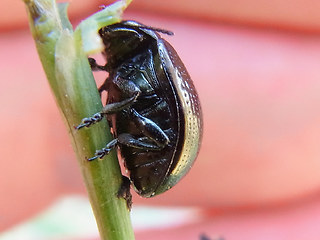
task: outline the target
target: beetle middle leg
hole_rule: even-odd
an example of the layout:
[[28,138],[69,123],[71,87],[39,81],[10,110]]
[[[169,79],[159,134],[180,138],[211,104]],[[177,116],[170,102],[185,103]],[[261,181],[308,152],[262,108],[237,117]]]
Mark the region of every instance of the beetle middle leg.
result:
[[108,104],[104,106],[101,112],[97,113],[90,117],[86,118],[84,118],[80,124],[74,128],[78,130],[84,127],[90,127],[91,125],[96,123],[102,120],[104,115],[111,114],[118,112],[128,107],[133,104],[140,94],[141,92],[139,88],[131,81],[127,80],[125,80],[119,77],[114,81],[121,90],[129,96],[129,97],[119,102],[111,103]]

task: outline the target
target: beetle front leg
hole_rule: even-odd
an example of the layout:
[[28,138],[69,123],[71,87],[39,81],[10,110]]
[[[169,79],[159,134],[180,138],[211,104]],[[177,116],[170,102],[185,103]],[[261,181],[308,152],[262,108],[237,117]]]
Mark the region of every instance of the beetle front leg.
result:
[[[106,65],[99,65],[94,58],[88,58],[88,61],[93,72],[94,71],[104,71],[108,72],[107,71]],[[107,90],[106,82],[107,83],[108,83],[108,79],[107,79],[104,84],[101,85],[98,89],[100,96],[103,91]]]
[[92,70],[93,71],[106,71],[106,66],[101,65],[97,64],[96,60],[93,58],[88,58],[89,63]]

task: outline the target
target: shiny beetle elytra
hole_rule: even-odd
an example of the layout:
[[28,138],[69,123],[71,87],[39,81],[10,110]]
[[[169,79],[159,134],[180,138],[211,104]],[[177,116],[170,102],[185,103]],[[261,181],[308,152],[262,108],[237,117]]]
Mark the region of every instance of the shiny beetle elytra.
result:
[[98,91],[107,91],[107,103],[101,112],[83,120],[77,128],[87,127],[99,121],[106,115],[113,131],[114,139],[108,143],[105,148],[98,150],[90,160],[101,158],[117,146],[127,169],[130,173],[130,180],[136,192],[143,197],[151,197],[161,193],[171,188],[188,172],[197,155],[202,135],[202,116],[200,104],[197,93],[188,73],[173,47],[166,41],[159,36],[158,32],[169,34],[171,32],[146,26],[134,21],[124,21],[102,28],[99,32],[105,46],[104,55],[107,61],[106,66],[99,66],[93,59],[89,59],[91,66],[93,70],[105,70],[110,74]]

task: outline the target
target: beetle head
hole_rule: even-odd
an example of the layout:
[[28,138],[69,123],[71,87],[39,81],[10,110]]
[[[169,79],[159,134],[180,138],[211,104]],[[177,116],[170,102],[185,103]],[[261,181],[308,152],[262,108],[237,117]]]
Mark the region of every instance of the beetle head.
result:
[[153,41],[157,41],[160,37],[158,33],[163,33],[169,35],[173,35],[173,32],[166,30],[152,27],[144,25],[135,21],[122,21],[122,22],[107,26],[101,29],[99,32],[105,46],[105,50],[104,53],[110,68],[115,68],[124,61],[136,55],[139,51],[143,51],[148,48]]
[[122,22],[107,26],[101,29],[99,32],[105,46],[105,49],[104,53],[107,60],[108,65],[112,68],[116,67],[124,61],[136,55],[140,51],[146,48],[150,42],[151,36],[143,30],[139,28],[139,24],[135,22],[131,21]]

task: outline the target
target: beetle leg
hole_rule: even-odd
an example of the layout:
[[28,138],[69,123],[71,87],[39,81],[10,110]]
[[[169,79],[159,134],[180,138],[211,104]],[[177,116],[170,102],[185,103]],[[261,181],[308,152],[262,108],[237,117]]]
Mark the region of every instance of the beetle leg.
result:
[[124,145],[130,147],[141,149],[150,150],[159,150],[163,148],[161,147],[160,147],[156,144],[152,143],[149,138],[145,137],[141,138],[136,138],[132,135],[125,133],[121,134],[116,138],[112,140],[103,148],[95,152],[95,156],[88,159],[89,162],[98,158],[102,158],[106,155],[108,155],[111,150],[115,148],[118,144]]
[[124,109],[129,107],[137,98],[139,94],[140,93],[136,93],[135,95],[120,102],[112,103],[110,103],[103,107],[103,110],[100,112],[103,114],[110,114],[118,112]]
[[136,110],[130,108],[130,112],[133,118],[133,120],[138,129],[142,132],[142,134],[154,142],[158,147],[158,148],[162,148],[169,144],[169,138],[167,134],[154,122],[148,118],[144,117],[137,112]]
[[123,133],[124,134],[120,134],[117,138],[117,143],[125,146],[139,149],[150,150],[159,150],[163,148],[161,147],[160,147],[156,144],[150,141],[150,138],[146,137],[140,138],[136,138],[132,135],[131,134]]
[[128,147],[131,147],[139,149],[150,150],[159,150],[163,148],[161,147],[160,147],[156,144],[150,142],[150,138],[145,137],[141,138],[136,138],[132,135],[124,133],[122,134],[121,134],[116,138],[109,142],[105,147],[101,149],[96,151],[94,157],[87,159],[90,161],[94,160],[98,158],[102,158],[106,155],[108,155],[111,150],[115,148],[118,144],[124,145]]
[[[93,71],[107,71],[106,66],[107,65],[101,65],[97,64],[96,60],[93,58],[88,58],[89,63],[92,70]],[[102,90],[103,91],[107,90],[106,82],[108,82],[106,79],[105,83],[100,86],[98,90],[101,97]]]
[[130,190],[130,185],[131,183],[129,178],[125,176],[122,175],[122,181],[119,191],[118,189],[117,197],[119,198],[121,197],[125,199],[126,201],[128,210],[131,210],[132,204],[132,196]]
[[100,96],[101,98],[101,94],[103,91],[107,91],[108,87],[108,84],[106,84],[110,81],[108,81],[108,77],[107,79],[98,89]]
[[[96,123],[102,120],[104,115],[108,114],[112,114],[120,111],[128,107],[133,104],[140,94],[141,92],[140,90],[133,82],[119,78],[117,82],[115,81],[117,85],[123,92],[127,93],[130,97],[122,101],[113,103],[110,103],[104,106],[101,112],[97,113],[90,117],[82,119],[82,123],[75,127],[76,131],[84,127],[90,127],[91,125]],[[104,90],[103,88],[102,91]]]
[[[119,198],[121,197],[125,199],[127,204],[127,208],[130,210],[131,210],[132,204],[132,196],[130,192],[130,180],[126,176],[122,176],[122,181],[119,191],[118,189],[117,197]],[[93,157],[87,160],[91,161],[94,160],[98,158],[101,158],[108,154],[111,150],[115,148],[118,143],[118,139],[114,139],[108,143],[105,148],[100,149],[102,150],[97,150],[94,157]]]
[[[160,150],[166,146],[169,142],[169,138],[166,134],[159,126],[149,119],[142,116],[133,109],[131,109],[130,112],[134,116],[134,120],[137,126],[145,136],[137,139],[133,135],[125,133],[120,134],[119,136],[108,143],[105,147],[100,150],[97,150],[94,157],[87,159],[90,161],[99,158],[101,158],[108,154],[117,144],[121,144],[126,146],[140,149],[151,150]],[[87,127],[96,122],[102,120],[102,115],[98,113],[95,114],[96,118],[87,118],[87,122],[84,121],[84,123],[79,125],[77,128],[78,129],[83,127],[83,125]],[[111,105],[110,103],[106,106]]]
[[104,66],[97,64],[96,60],[93,58],[88,58],[88,60],[92,70],[95,71],[106,71],[106,66]]
[[139,88],[131,81],[123,79],[119,77],[117,79],[113,81],[118,87],[121,91],[129,96],[128,98],[119,102],[111,103],[107,104],[100,113],[106,114],[110,114],[118,112],[128,107],[133,104],[140,94],[141,92]]
[[[133,118],[136,125],[141,131],[144,136],[140,138],[136,138],[132,135],[125,133],[120,134],[115,140],[113,148],[116,144],[120,144],[135,148],[149,150],[160,150],[166,146],[169,142],[169,138],[165,132],[155,123],[151,120],[142,116],[138,112],[133,109],[128,110],[133,117]],[[97,151],[96,156],[88,160],[93,160],[97,158],[101,158],[110,152],[110,141],[105,148]],[[78,129],[87,123],[84,122],[83,124],[78,126]],[[94,123],[90,123],[90,117],[88,120],[89,123],[87,125],[89,126]],[[112,104],[108,104],[108,106]],[[92,120],[95,121],[95,119]]]
[[[133,96],[138,94],[138,96],[141,92],[140,88],[132,81],[128,80],[123,77],[119,76],[118,76],[112,81],[121,91],[121,92],[128,96]],[[127,77],[129,76],[124,76]]]

